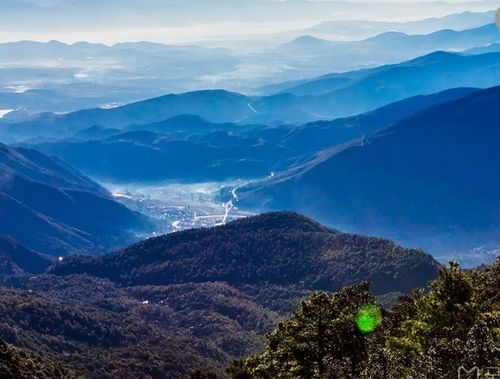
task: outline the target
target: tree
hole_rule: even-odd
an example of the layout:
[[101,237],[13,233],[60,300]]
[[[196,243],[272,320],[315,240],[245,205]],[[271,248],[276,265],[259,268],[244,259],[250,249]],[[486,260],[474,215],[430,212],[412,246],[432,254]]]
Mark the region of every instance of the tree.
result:
[[311,298],[302,302],[298,310],[289,321],[281,322],[276,329],[267,336],[268,342],[268,347],[263,353],[252,356],[243,361],[236,362],[228,368],[227,373],[232,378],[319,378],[357,378],[363,369],[368,355],[367,344],[369,340],[369,334],[364,333],[356,326],[356,315],[362,306],[375,303],[375,298],[370,292],[368,283],[363,283],[346,288],[332,296],[321,292],[315,293]]
[[462,272],[457,264],[451,263],[449,267],[440,270],[439,278],[431,283],[427,294],[420,290],[414,292],[415,315],[401,323],[400,327],[393,332],[393,336],[388,338],[388,344],[394,354],[405,358],[407,365],[400,368],[405,374],[401,377],[424,378],[456,378],[459,366],[472,367],[476,366],[484,368],[498,364],[498,342],[500,315],[497,302],[486,304],[484,296],[487,287],[489,292],[494,279],[481,271],[469,273]]

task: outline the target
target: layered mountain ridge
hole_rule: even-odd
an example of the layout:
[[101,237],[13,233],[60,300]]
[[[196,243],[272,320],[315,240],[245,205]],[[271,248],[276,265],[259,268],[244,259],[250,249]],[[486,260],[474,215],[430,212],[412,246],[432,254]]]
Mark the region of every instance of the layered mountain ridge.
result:
[[153,221],[144,216],[136,213],[116,202],[106,190],[96,183],[65,164],[57,158],[52,158],[31,149],[13,148],[0,144],[0,234],[9,235],[27,247],[43,253],[59,256],[63,256],[75,251],[97,253],[133,241],[136,237],[134,233],[142,233],[153,230]]
[[107,128],[123,129],[131,125],[159,123],[171,118],[187,114],[201,117],[213,123],[266,124],[276,125],[285,123],[300,124],[306,122],[349,116],[368,111],[413,96],[430,94],[458,87],[472,87],[485,88],[499,84],[500,53],[489,53],[472,56],[445,52],[437,52],[418,58],[397,64],[331,75],[306,82],[298,85],[284,84],[278,94],[262,96],[246,96],[238,93],[219,90],[196,91],[177,95],[167,95],[110,109],[88,109],[60,115],[50,114],[39,114],[20,122],[11,122],[6,124],[0,136],[9,141],[20,141],[42,136],[50,139],[72,136],[76,133],[95,125]]
[[425,109],[343,149],[326,152],[316,160],[248,189],[248,195],[242,194],[242,201],[252,204],[263,204],[262,209],[297,209],[344,230],[383,235],[429,248],[433,246],[436,251],[471,248],[493,240],[500,213],[497,194],[500,187],[497,172],[500,162],[497,146],[499,112],[497,105],[500,100],[500,86],[472,93],[462,98]]

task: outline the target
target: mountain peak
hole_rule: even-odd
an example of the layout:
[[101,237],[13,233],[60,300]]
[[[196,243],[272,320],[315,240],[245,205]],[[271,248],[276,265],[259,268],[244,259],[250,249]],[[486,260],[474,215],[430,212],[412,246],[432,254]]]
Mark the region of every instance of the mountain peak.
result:
[[337,233],[333,229],[329,229],[317,222],[301,214],[290,211],[284,211],[280,212],[272,212],[238,220],[225,226],[229,228],[234,227],[239,227],[251,228],[255,230],[265,229],[270,230],[278,229],[281,230],[299,230],[303,232],[320,232]]
[[329,45],[334,42],[322,39],[309,35],[304,35],[299,37],[287,43],[282,46],[284,48],[317,48],[318,46]]
[[[147,240],[115,253],[99,257],[76,256],[67,258],[51,269],[54,275],[88,274],[108,279],[126,285],[163,285],[208,282],[224,282],[235,286],[254,285],[266,283],[283,286],[300,286],[307,290],[316,289],[336,291],[346,284],[364,280],[373,280],[375,292],[385,293],[395,290],[410,291],[413,287],[423,285],[436,274],[438,265],[430,256],[418,250],[404,249],[387,240],[335,232],[305,217],[293,212],[278,212],[251,217],[213,228],[184,231]],[[379,277],[370,268],[387,264],[387,276]],[[350,268],[342,272],[338,272],[338,267],[343,267],[348,260]],[[413,267],[407,267],[410,261]]]
[[385,32],[364,40],[364,41],[369,42],[387,42],[394,39],[409,37],[409,35],[405,33],[396,31],[388,31],[390,32]]
[[327,41],[313,36],[311,35],[305,35],[298,37],[290,42],[292,43],[306,43],[322,41]]
[[449,60],[455,59],[459,60],[462,56],[460,53],[450,52],[439,50],[416,58],[403,63],[404,64],[412,65],[415,64],[421,64],[440,63]]

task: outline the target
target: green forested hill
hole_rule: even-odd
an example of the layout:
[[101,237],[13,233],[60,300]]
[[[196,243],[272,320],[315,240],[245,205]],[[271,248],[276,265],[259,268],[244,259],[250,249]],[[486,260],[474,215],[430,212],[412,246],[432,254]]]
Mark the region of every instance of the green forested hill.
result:
[[237,221],[221,227],[185,231],[147,240],[115,253],[99,257],[80,256],[70,257],[53,268],[52,274],[65,275],[82,273],[105,278],[123,285],[168,285],[195,282],[223,281],[233,286],[253,285],[261,287],[270,285],[289,286],[298,285],[308,290],[336,291],[349,284],[364,280],[372,282],[375,293],[382,294],[395,291],[410,292],[414,287],[425,286],[428,281],[436,276],[439,265],[430,255],[418,250],[402,248],[390,241],[378,238],[341,233],[327,228],[301,215],[290,212],[281,212],[260,215]]
[[196,370],[223,367],[236,358],[248,356],[264,348],[265,333],[270,331],[315,290],[338,291],[345,285],[365,280],[373,281],[378,293],[411,291],[414,286],[423,286],[437,275],[439,264],[422,251],[401,248],[388,240],[344,234],[330,229],[295,213],[277,213],[253,217],[216,228],[188,231],[151,239],[115,253],[96,258],[79,256],[66,258],[46,275],[0,276],[0,338],[17,347],[56,360],[89,378],[165,379],[182,378]]

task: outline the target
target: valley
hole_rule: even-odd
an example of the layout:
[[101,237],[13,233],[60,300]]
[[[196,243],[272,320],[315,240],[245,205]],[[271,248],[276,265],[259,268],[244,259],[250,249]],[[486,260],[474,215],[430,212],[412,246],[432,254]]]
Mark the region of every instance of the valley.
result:
[[[129,183],[123,184],[101,183],[112,195],[119,202],[133,210],[150,217],[156,221],[155,230],[146,234],[137,234],[137,239],[142,239],[193,228],[209,228],[254,215],[260,213],[261,209],[257,203],[250,203],[245,199],[249,188],[261,185],[273,178],[263,178],[251,180],[242,179],[224,182],[194,183],[171,183],[139,184]],[[428,233],[427,238],[421,237],[410,239],[401,232],[389,232],[378,231],[377,233],[407,246],[424,247],[442,264],[452,261],[458,262],[465,268],[475,267],[479,264],[489,264],[495,261],[500,252],[500,244],[497,240],[495,231],[488,232],[475,240],[471,238],[467,241],[459,241],[453,232],[454,226],[450,226],[449,231],[442,234],[438,231],[434,233]],[[348,225],[343,225],[341,230],[354,232],[362,230]],[[452,244],[451,239],[456,249],[445,247]],[[364,234],[370,234],[370,231],[363,230]],[[491,241],[483,244],[482,241]]]
[[160,183],[147,185],[130,183],[126,184],[119,184],[103,183],[103,186],[109,190],[115,199],[131,209],[153,218],[158,221],[158,228],[152,235],[169,233],[186,229],[212,227],[252,215],[252,213],[238,209],[238,202],[237,191],[244,181],[230,181],[232,182],[189,183]]

